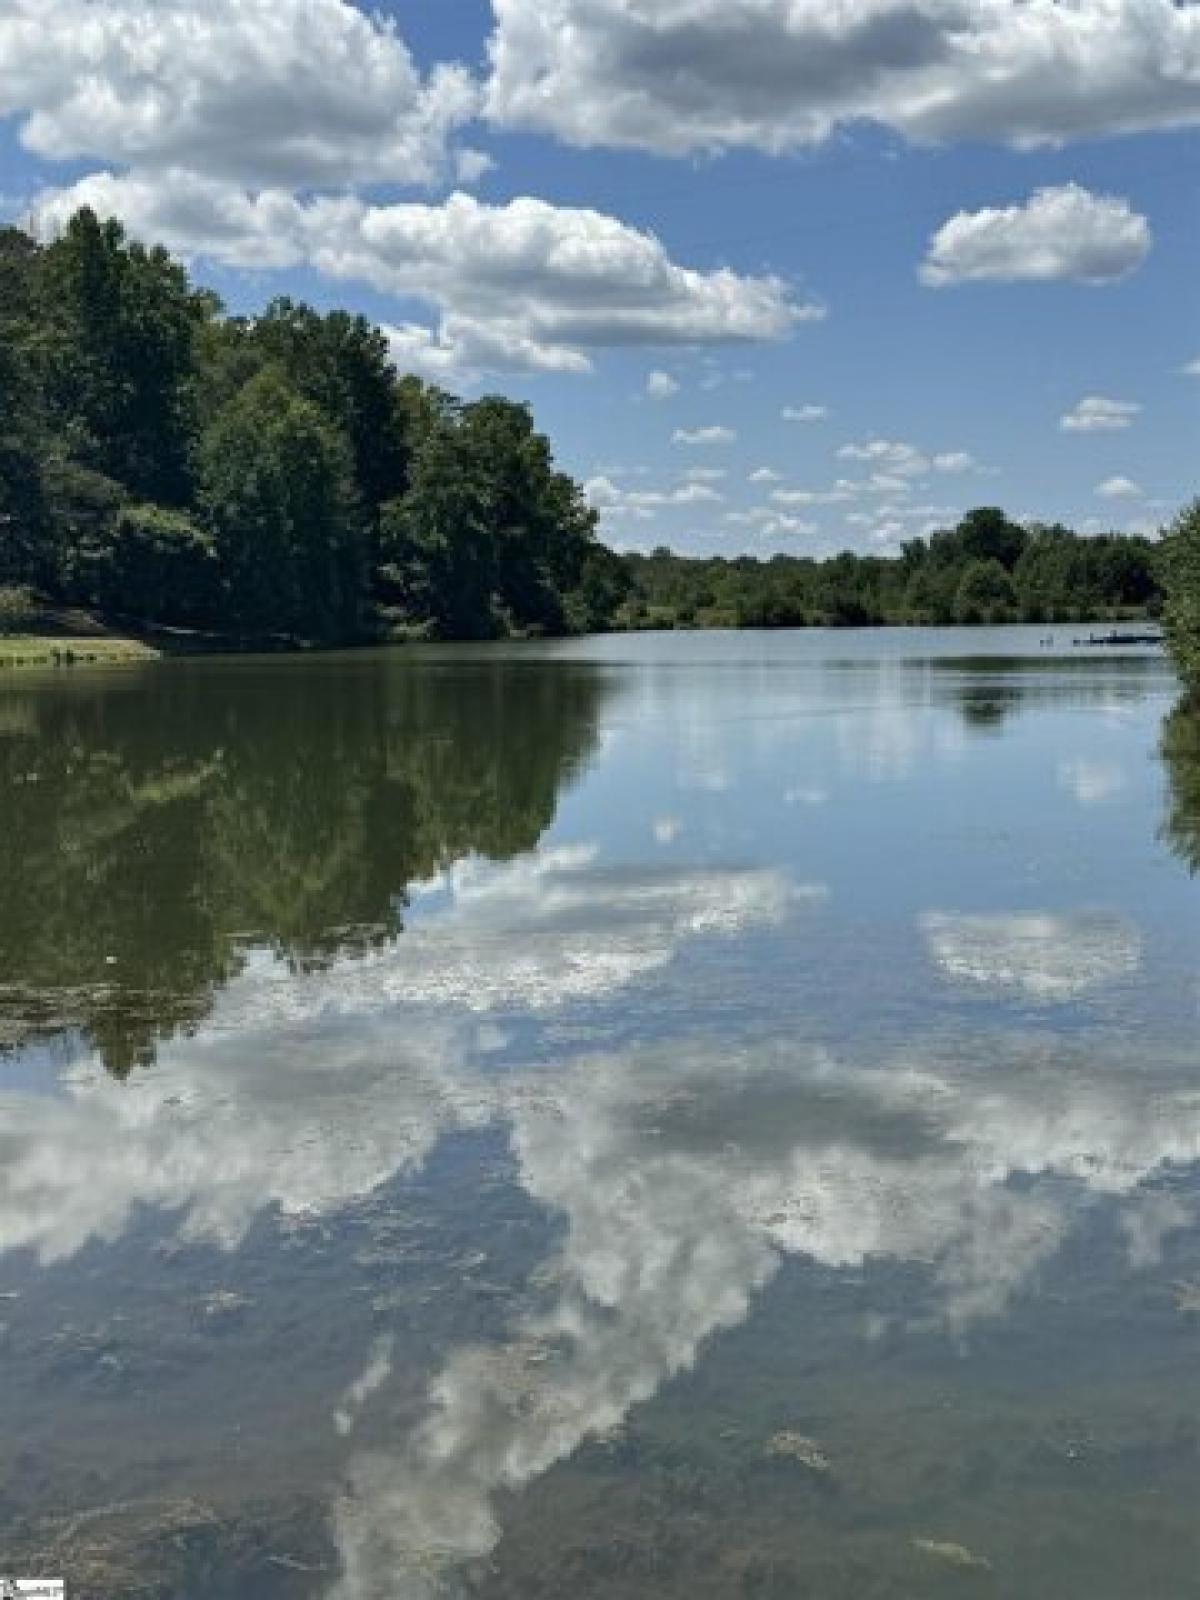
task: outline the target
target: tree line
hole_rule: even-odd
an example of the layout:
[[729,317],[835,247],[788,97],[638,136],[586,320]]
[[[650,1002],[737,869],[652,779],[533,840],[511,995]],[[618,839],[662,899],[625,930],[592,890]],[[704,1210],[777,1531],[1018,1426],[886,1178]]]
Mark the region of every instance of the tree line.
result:
[[574,480],[559,471],[527,408],[496,396],[465,404],[436,387],[395,372],[384,334],[363,317],[275,299],[257,318],[230,316],[166,251],[129,241],[120,225],[82,209],[54,241],[43,246],[16,228],[0,231],[0,585],[132,621],[250,638],[337,643],[408,629],[437,637],[484,637],[513,631],[559,632],[605,626],[624,593],[625,569],[596,539],[595,517]]
[[1060,525],[1017,524],[998,508],[981,507],[968,512],[955,527],[905,542],[898,557],[858,556],[848,551],[825,561],[781,555],[769,559],[681,558],[664,549],[629,560],[634,587],[627,608],[634,621],[646,626],[728,625],[744,627],[930,625],[1118,619],[1157,615],[1162,598],[1157,547],[1146,538],[1117,534],[1081,536]]
[[[468,403],[393,367],[385,334],[363,317],[276,299],[256,318],[232,316],[162,248],[146,248],[85,208],[47,245],[16,229],[0,229],[0,631],[16,628],[35,601],[90,609],[131,628],[180,629],[249,641],[334,643],[388,637],[472,638],[663,626],[761,627],[1115,619],[1159,615],[1167,572],[1158,545],[1118,533],[1085,538],[1060,525],[1018,525],[995,507],[973,509],[954,527],[906,542],[898,556],[689,558],[663,550],[621,557],[602,545],[580,485],[558,468],[527,407],[493,395]],[[1195,555],[1181,554],[1170,569],[1196,593]],[[1192,549],[1182,537],[1163,549]]]

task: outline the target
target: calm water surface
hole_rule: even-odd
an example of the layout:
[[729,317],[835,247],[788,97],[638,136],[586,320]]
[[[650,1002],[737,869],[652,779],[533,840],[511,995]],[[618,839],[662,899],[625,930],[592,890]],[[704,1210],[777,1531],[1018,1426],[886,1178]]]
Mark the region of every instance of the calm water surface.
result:
[[0,1568],[66,1575],[72,1596],[357,1600],[981,1597],[1175,1600],[1200,1593],[1200,915],[1200,735],[1171,714],[1178,689],[1156,653],[1091,651],[1013,631],[648,636],[557,645],[167,665],[0,683]]

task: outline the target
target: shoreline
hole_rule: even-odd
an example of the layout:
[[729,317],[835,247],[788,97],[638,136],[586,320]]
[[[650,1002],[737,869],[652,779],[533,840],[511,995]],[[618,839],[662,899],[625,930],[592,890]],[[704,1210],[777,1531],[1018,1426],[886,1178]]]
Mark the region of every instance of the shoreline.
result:
[[[1117,646],[1127,643],[1152,647],[1166,644],[1160,630],[1152,638],[1147,629],[1159,629],[1158,619],[1150,616],[1084,617],[1052,622],[1025,619],[947,624],[884,621],[847,625],[810,622],[779,627],[657,620],[653,625],[608,628],[595,634],[512,633],[484,639],[456,638],[430,639],[402,633],[322,644],[275,638],[245,638],[148,627],[120,630],[120,624],[93,613],[76,612],[68,624],[56,618],[51,630],[0,634],[0,675],[10,670],[58,670],[63,668],[140,665],[179,657],[326,654],[338,651],[436,644],[507,645],[594,636],[633,636],[652,633],[765,633],[826,631],[842,633],[948,627],[974,632],[1000,626],[1042,627],[1064,635],[1072,645]],[[1108,631],[1102,639],[1084,632],[1100,628]],[[1128,641],[1121,635],[1131,629]]]

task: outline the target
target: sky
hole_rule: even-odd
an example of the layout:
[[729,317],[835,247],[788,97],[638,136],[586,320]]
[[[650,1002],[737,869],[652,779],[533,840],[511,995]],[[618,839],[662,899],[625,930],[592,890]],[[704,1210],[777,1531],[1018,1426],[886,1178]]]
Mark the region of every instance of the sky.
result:
[[336,0],[0,0],[0,214],[51,236],[82,203],[179,252],[234,312],[252,312],[277,293],[362,311],[386,327],[396,363],[467,397],[494,391],[530,401],[563,466],[584,481],[606,539],[618,548],[822,556],[844,548],[886,554],[977,504],[1000,504],[1016,517],[1153,532],[1193,495],[1199,396],[1200,0],[395,0],[373,8]]

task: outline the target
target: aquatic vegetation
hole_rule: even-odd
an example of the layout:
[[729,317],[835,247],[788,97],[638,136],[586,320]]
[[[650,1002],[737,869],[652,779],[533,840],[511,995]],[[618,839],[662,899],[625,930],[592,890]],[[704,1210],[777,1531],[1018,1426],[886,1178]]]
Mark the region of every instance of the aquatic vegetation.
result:
[[823,1448],[816,1440],[792,1430],[781,1430],[773,1435],[768,1441],[764,1452],[767,1457],[792,1461],[818,1475],[825,1476],[833,1472],[832,1462]]
[[992,1565],[988,1559],[976,1554],[960,1543],[923,1537],[916,1537],[911,1541],[915,1550],[936,1560],[964,1571],[992,1571]]

